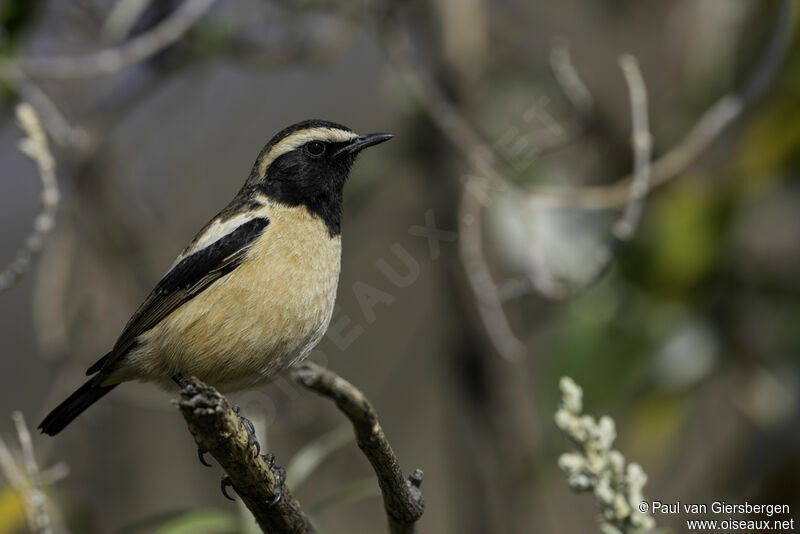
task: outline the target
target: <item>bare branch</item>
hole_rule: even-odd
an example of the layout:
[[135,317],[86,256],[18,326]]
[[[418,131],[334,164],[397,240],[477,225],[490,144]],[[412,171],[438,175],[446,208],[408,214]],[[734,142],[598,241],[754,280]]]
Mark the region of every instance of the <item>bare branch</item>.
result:
[[214,389],[195,378],[190,378],[182,391],[178,406],[197,444],[214,457],[230,478],[237,493],[251,512],[264,532],[284,534],[306,534],[314,532],[314,528],[288,489],[284,484],[280,499],[273,505],[276,495],[276,480],[272,470],[263,457],[258,455],[249,439],[248,432],[225,398]]
[[101,29],[101,33],[103,37],[107,42],[118,43],[124,41],[128,36],[130,32],[150,4],[152,0],[119,0],[114,5],[105,20]]
[[20,143],[19,149],[24,153],[36,164],[42,185],[42,210],[34,221],[34,230],[27,238],[11,263],[0,272],[0,293],[4,292],[16,282],[29,270],[32,260],[41,250],[45,236],[52,231],[55,225],[55,217],[60,199],[60,194],[55,174],[55,162],[49,150],[47,140],[38,116],[33,107],[26,103],[20,103],[16,109],[17,119],[27,135]]
[[183,4],[169,17],[149,31],[138,36],[118,47],[73,57],[30,58],[18,61],[7,61],[0,63],[0,72],[7,78],[15,78],[19,71],[37,79],[69,79],[86,78],[111,74],[138,63],[159,52],[178,40],[198,21],[202,18],[215,0],[185,0]]
[[[743,113],[747,106],[757,99],[771,83],[791,44],[794,26],[794,1],[782,0],[771,41],[742,90],[732,92],[721,97],[703,113],[697,122],[682,140],[652,164],[650,189],[660,186],[679,176]],[[628,202],[630,187],[636,176],[630,175],[610,185],[576,188],[545,186],[533,188],[529,191],[551,206],[571,206],[589,210],[603,210],[620,208]]]
[[27,504],[32,513],[33,527],[38,534],[53,534],[53,529],[47,507],[47,500],[42,487],[40,475],[33,448],[31,436],[22,413],[15,410],[12,415],[16,428],[31,486],[27,494]]
[[397,30],[391,22],[386,21],[381,28],[381,34],[386,51],[396,67],[399,74],[422,106],[439,129],[464,156],[481,178],[497,184],[506,182],[504,176],[496,170],[496,154],[457,107],[450,100],[417,62],[412,58],[411,45],[406,37]]
[[577,70],[573,65],[567,39],[562,37],[554,40],[549,58],[550,64],[554,75],[562,91],[579,115],[584,116],[589,115],[594,109],[594,100],[592,94],[581,78]]
[[32,105],[41,118],[42,123],[47,132],[58,145],[84,150],[90,146],[90,136],[84,129],[72,126],[63,115],[55,103],[40,86],[20,72],[13,80],[7,80],[21,98]]
[[303,386],[332,400],[352,423],[358,445],[374,469],[380,487],[392,534],[409,534],[416,531],[415,524],[423,514],[424,504],[420,487],[422,480],[422,471],[417,469],[406,480],[398,461],[379,423],[376,412],[366,397],[354,386],[333,372],[311,362],[306,362],[294,371],[294,378]]
[[[649,189],[660,186],[681,174],[742,114],[746,107],[760,96],[773,79],[792,41],[794,4],[791,0],[782,0],[771,41],[742,90],[724,95],[704,112],[694,126],[678,144],[652,163]],[[504,181],[503,174],[496,170],[497,160],[490,147],[484,143],[469,122],[428,77],[422,69],[409,58],[408,46],[389,23],[385,23],[382,33],[387,51],[405,80],[417,96],[419,101],[439,128],[480,172],[484,176],[494,181]],[[631,174],[607,186],[566,187],[558,186],[537,186],[528,190],[543,205],[554,207],[576,207],[588,210],[609,210],[626,206],[635,176]],[[559,49],[557,43],[550,60],[558,80],[570,101],[583,91],[571,83],[569,56],[564,55],[564,48]]]
[[621,241],[627,241],[633,236],[640,220],[645,197],[649,190],[651,167],[652,136],[649,129],[647,94],[645,84],[636,60],[632,55],[623,55],[620,59],[620,65],[628,87],[630,97],[632,130],[631,142],[634,158],[634,178],[631,184],[628,203],[621,217],[614,226],[613,231],[614,237]]
[[526,352],[526,347],[516,336],[511,328],[503,308],[502,301],[498,288],[493,279],[483,252],[482,219],[483,204],[480,199],[480,188],[483,184],[478,178],[466,177],[467,182],[462,189],[460,198],[458,218],[459,224],[459,252],[469,286],[476,300],[478,311],[490,342],[497,352],[504,358],[510,361],[519,361]]
[[[569,287],[565,284],[553,284],[552,289],[540,284],[533,284],[538,290],[553,299],[562,299],[575,296],[591,287],[605,275],[615,258],[615,252],[619,244],[630,240],[634,236],[640,220],[645,200],[650,189],[652,137],[649,127],[647,93],[645,84],[637,62],[634,56],[627,54],[620,57],[619,61],[629,92],[632,125],[631,142],[633,157],[634,179],[631,183],[628,192],[628,201],[623,212],[612,227],[612,242],[606,254],[591,276],[576,287]],[[538,197],[531,197],[537,201]]]
[[497,169],[496,153],[482,140],[480,135],[457,108],[411,57],[410,44],[388,21],[382,30],[383,42],[399,73],[437,126],[465,156],[477,175],[465,177],[459,209],[459,223],[460,231],[459,250],[469,284],[478,304],[478,310],[490,341],[497,352],[510,361],[519,360],[524,351],[524,345],[513,333],[506,316],[495,284],[482,252],[481,217],[484,200],[490,187],[503,188],[508,187],[506,179]]

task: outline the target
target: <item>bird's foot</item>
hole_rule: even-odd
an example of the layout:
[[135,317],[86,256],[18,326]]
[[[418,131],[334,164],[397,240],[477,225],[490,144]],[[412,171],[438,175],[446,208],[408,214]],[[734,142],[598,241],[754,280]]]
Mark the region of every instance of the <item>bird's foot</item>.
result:
[[274,454],[268,453],[261,456],[271,470],[275,479],[275,489],[274,487],[275,496],[269,507],[273,506],[279,502],[281,498],[286,478],[286,472],[284,468],[276,466]]
[[236,405],[232,408],[246,429],[248,433],[248,444],[256,447],[256,455],[260,455],[261,448],[260,444],[257,438],[254,426],[252,422],[241,414],[240,406]]
[[[260,455],[272,472],[275,479],[275,484],[274,491],[275,495],[272,501],[268,506],[271,507],[278,503],[282,496],[286,475],[285,469],[281,467],[275,466],[274,460],[275,460],[274,456],[271,452],[265,455]],[[235,492],[236,489],[228,475],[224,474],[221,480],[221,490],[223,495],[229,500],[233,501],[236,500],[227,493],[227,488],[233,488]]]
[[[185,378],[179,373],[170,377],[178,386],[181,390],[185,390],[189,385]],[[205,466],[210,467],[212,465],[205,460],[205,455],[208,451],[199,445],[197,453],[200,463]]]

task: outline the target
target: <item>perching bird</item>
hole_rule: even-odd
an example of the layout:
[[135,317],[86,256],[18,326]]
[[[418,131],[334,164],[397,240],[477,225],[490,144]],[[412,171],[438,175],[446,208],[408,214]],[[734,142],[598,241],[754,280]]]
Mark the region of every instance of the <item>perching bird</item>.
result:
[[343,187],[355,158],[362,149],[389,140],[393,135],[382,133],[360,136],[340,124],[311,119],[291,126],[276,134],[259,155],[246,182],[235,198],[194,237],[129,321],[111,351],[87,370],[92,377],[57,407],[40,423],[39,430],[52,436],[58,433],[81,413],[122,382],[135,380],[156,382],[166,387],[191,375],[223,391],[233,391],[263,383],[282,370],[305,358],[321,339],[331,318],[340,270]]

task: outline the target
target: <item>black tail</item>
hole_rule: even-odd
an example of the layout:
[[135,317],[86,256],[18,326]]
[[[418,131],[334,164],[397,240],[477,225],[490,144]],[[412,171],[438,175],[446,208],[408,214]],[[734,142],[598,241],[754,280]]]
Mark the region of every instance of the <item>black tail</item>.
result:
[[119,384],[114,384],[107,386],[98,385],[96,378],[91,378],[52,411],[41,423],[38,428],[43,433],[53,436],[62,430],[79,415],[90,406]]

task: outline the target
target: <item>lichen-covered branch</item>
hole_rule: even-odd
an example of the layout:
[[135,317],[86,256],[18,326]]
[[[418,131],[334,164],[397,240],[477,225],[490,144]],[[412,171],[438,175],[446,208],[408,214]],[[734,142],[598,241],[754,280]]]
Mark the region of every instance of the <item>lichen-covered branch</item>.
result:
[[[35,456],[31,436],[22,413],[18,411],[13,411],[12,416],[16,428],[25,466],[28,474],[29,484],[16,480],[17,489],[25,499],[27,513],[31,529],[38,534],[50,534],[54,532],[48,508],[47,498],[43,490],[39,468]],[[13,477],[18,479],[22,477],[17,473]],[[2,447],[5,451],[7,456],[7,449],[4,444]],[[14,469],[4,469],[5,473]],[[4,464],[8,464],[7,460]]]
[[348,418],[353,425],[358,445],[372,466],[378,479],[392,534],[408,534],[416,531],[415,525],[424,512],[424,504],[420,487],[422,480],[422,471],[417,469],[406,480],[398,461],[379,423],[376,412],[366,397],[354,386],[333,372],[309,361],[294,371],[294,379],[305,387],[331,399]]
[[643,534],[655,528],[655,522],[651,514],[640,512],[639,505],[644,499],[642,491],[648,477],[637,463],[627,463],[622,453],[612,448],[616,433],[614,421],[606,415],[598,419],[582,413],[582,390],[571,378],[565,377],[560,380],[562,399],[554,418],[557,426],[575,445],[577,452],[562,454],[558,461],[559,467],[567,474],[569,487],[577,492],[592,491],[602,515],[601,531],[605,534]]
[[190,378],[182,390],[178,406],[197,444],[214,457],[230,478],[234,488],[265,533],[276,534],[306,534],[314,532],[313,526],[288,488],[284,484],[280,499],[274,504],[276,496],[276,480],[272,470],[263,457],[259,456],[249,437],[249,433],[225,398],[213,388],[194,378]]
[[33,107],[26,103],[20,103],[15,110],[19,124],[26,133],[26,137],[20,141],[19,147],[21,151],[33,161],[37,168],[42,185],[42,210],[34,221],[34,230],[27,238],[11,263],[0,271],[0,293],[8,289],[28,271],[35,256],[41,251],[45,236],[51,232],[55,225],[55,216],[60,200],[60,194],[55,173],[55,162],[48,146],[47,139],[38,116]]

